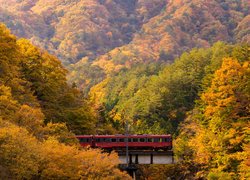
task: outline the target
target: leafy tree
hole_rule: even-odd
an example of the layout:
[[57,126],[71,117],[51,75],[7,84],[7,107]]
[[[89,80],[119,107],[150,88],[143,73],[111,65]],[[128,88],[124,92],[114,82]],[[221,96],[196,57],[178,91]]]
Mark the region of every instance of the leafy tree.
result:
[[130,179],[130,177],[124,173],[118,170],[117,166],[119,162],[117,154],[113,153],[109,155],[101,152],[100,150],[81,150],[74,146],[68,146],[60,143],[52,137],[51,137],[44,141],[40,142],[35,138],[24,128],[22,128],[7,122],[1,119],[0,122],[0,177],[8,179],[33,179],[31,178],[40,179],[94,179]]
[[76,133],[94,133],[93,131],[95,123],[94,113],[81,96],[80,92],[75,88],[71,88],[67,83],[66,79],[66,75],[67,71],[63,68],[59,60],[45,52],[42,52],[39,48],[35,47],[28,41],[24,39],[22,39],[17,42],[19,46],[20,50],[22,54],[21,65],[21,70],[25,77],[31,84],[31,88],[39,101],[42,110],[46,117],[45,121],[57,123],[58,122],[65,122],[70,129]]
[[[72,128],[76,133],[93,132],[95,125],[95,120],[93,116],[93,111],[82,97],[78,89],[68,86],[66,80],[66,70],[62,68],[60,62],[54,57],[38,49],[25,40],[16,41],[15,37],[10,34],[2,24],[0,27],[0,55],[1,61],[0,68],[3,73],[0,73],[0,179],[100,179],[104,178],[109,179],[130,179],[128,175],[120,171],[117,167],[119,160],[116,153],[106,154],[98,150],[82,149],[74,135],[68,128]],[[61,123],[50,123],[55,122]]]
[[31,179],[33,176],[38,174],[40,157],[37,153],[40,147],[38,146],[39,144],[35,138],[29,135],[28,131],[23,128],[10,124],[5,121],[1,119],[0,122],[0,154],[1,170],[1,178],[7,178],[5,179],[14,178],[23,179],[21,178]]
[[[131,131],[139,133],[176,133],[177,126],[185,117],[185,113],[193,108],[196,100],[199,96],[199,92],[204,88],[209,86],[210,81],[213,76],[214,71],[219,68],[223,57],[229,56],[231,51],[234,51],[235,47],[221,42],[219,42],[209,49],[194,49],[188,53],[185,53],[172,64],[170,65],[166,65],[156,66],[152,64],[138,64],[130,69],[124,70],[117,74],[112,75],[93,88],[90,93],[92,99],[95,95],[97,100],[96,104],[103,104],[106,111],[104,116],[115,122],[115,128],[119,122],[118,129],[123,126],[124,118],[129,119],[131,126]],[[245,48],[238,48],[243,50]]]
[[16,39],[4,25],[0,24],[0,38],[1,36],[0,43],[0,81],[1,85],[9,86],[11,89],[11,91],[16,100],[21,101],[19,102],[23,104],[28,103],[33,106],[37,106],[38,104],[30,89],[30,83],[25,80],[22,76],[20,72],[20,65],[19,67],[21,56],[18,47],[16,43]]
[[[248,176],[246,169],[247,153],[248,136],[249,116],[249,75],[249,60],[241,63],[235,59],[229,58],[225,58],[220,68],[215,73],[210,86],[201,95],[201,100],[194,111],[196,111],[195,116],[191,116],[192,120],[191,121],[192,126],[190,124],[184,124],[181,134],[177,142],[182,141],[186,136],[187,142],[187,148],[191,151],[187,152],[183,149],[181,149],[181,144],[176,144],[178,151],[190,161],[196,163],[200,170],[200,172],[196,175],[199,177],[206,177],[209,179],[219,179],[226,178],[231,179],[240,177],[244,179]],[[191,133],[185,135],[186,130],[184,130],[190,126],[192,128]]]

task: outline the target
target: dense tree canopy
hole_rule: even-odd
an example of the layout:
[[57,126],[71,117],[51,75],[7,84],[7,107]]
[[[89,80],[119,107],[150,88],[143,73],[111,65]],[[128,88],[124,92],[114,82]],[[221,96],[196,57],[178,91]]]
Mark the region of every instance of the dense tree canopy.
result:
[[176,142],[177,150],[177,154],[186,161],[191,161],[199,166],[200,171],[196,176],[206,177],[209,179],[247,179],[250,177],[248,160],[249,162],[249,112],[250,93],[249,86],[249,75],[250,70],[249,65],[249,55],[248,58],[240,62],[236,59],[230,58],[224,58],[221,67],[215,72],[210,85],[200,96],[200,100],[196,107],[185,122],[181,130],[181,133]]
[[66,82],[66,71],[58,60],[54,57],[34,46],[29,41],[22,39],[17,41],[15,37],[1,23],[0,28],[0,137],[0,179],[106,179],[130,179],[129,176],[122,172],[117,167],[120,162],[116,153],[107,154],[100,151],[102,150],[81,149],[72,132],[79,133],[95,133],[95,129],[96,124],[94,112],[81,96],[79,90],[68,86]]
[[239,42],[249,43],[249,13],[250,7],[247,0],[230,1],[220,0],[203,1],[195,0],[182,0],[178,1],[160,0],[117,0],[113,1],[107,0],[77,0],[72,1],[56,0],[48,2],[45,0],[38,0],[34,1],[26,0],[21,1],[13,0],[6,2],[6,0],[0,0],[1,5],[0,14],[0,21],[3,21],[17,36],[27,38],[33,43],[47,50],[58,57],[70,70],[69,79],[71,83],[75,83],[87,93],[91,87],[103,80],[110,73],[119,71],[125,67],[129,68],[135,64],[145,62],[172,62],[184,52],[193,48],[207,48],[219,40],[232,43]]
[[[0,24],[0,178],[7,179],[130,179],[127,175],[118,170],[119,159],[115,153],[106,154],[98,150],[80,148],[73,134],[115,134],[124,132],[125,121],[129,122],[129,133],[148,134],[172,134],[174,138],[174,152],[179,162],[170,166],[140,166],[141,177],[145,179],[165,179],[169,178],[190,179],[249,179],[250,129],[249,118],[250,86],[249,82],[250,40],[249,17],[250,5],[248,0],[211,0],[207,1],[193,0],[53,0],[0,0],[0,18],[17,36],[29,39],[17,39],[4,25]],[[66,70],[62,64],[66,65]]]
[[92,88],[90,93],[90,97],[99,107],[104,106],[106,118],[114,122],[116,125],[120,123],[122,128],[125,120],[129,120],[131,124],[131,131],[137,133],[176,133],[176,129],[178,125],[185,117],[185,113],[193,108],[195,104],[195,100],[199,99],[199,94],[210,85],[214,73],[221,65],[223,57],[233,57],[238,58],[242,61],[248,58],[248,46],[237,46],[227,45],[221,42],[219,42],[209,49],[194,49],[188,53],[185,53],[171,65],[139,64],[133,68],[123,70],[119,73],[107,78],[97,85]]

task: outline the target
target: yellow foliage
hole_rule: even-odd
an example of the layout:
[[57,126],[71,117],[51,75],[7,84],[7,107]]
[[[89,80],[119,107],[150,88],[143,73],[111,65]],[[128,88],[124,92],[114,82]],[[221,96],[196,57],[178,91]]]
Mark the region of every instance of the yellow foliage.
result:
[[43,125],[44,118],[45,118],[43,113],[42,112],[40,108],[33,108],[27,105],[22,105],[19,110],[18,110],[13,118],[15,121],[17,125],[26,127],[30,132],[35,132],[40,130]]
[[242,180],[249,179],[250,179],[250,169],[249,171],[250,167],[250,143],[246,144],[245,144],[243,148],[244,150],[239,156],[241,157],[239,158],[243,160],[240,165],[239,168],[240,176]]
[[105,87],[109,81],[109,78],[107,78],[102,81],[102,82],[91,88],[89,95],[90,96],[90,100],[96,104],[100,105],[101,104],[103,99],[105,95]]
[[[205,177],[208,179],[249,179],[250,176],[249,171],[249,146],[250,138],[249,119],[250,111],[249,113],[250,92],[248,87],[250,76],[249,61],[247,61],[241,65],[238,61],[231,58],[227,58],[223,60],[221,68],[215,72],[211,85],[201,96],[202,103],[199,107],[197,117],[191,116],[184,122],[188,122],[188,119],[193,118],[195,119],[191,121],[197,125],[190,131],[194,134],[188,134],[189,126],[185,124],[184,129],[177,141],[182,143],[181,139],[186,131],[186,133],[188,144],[184,147],[192,149],[191,157],[189,156],[191,162],[199,164],[200,168],[201,168],[199,173],[197,173],[197,177]],[[178,152],[184,152],[183,146],[177,144]]]
[[205,115],[209,120],[213,116],[217,114],[218,117],[222,115],[217,113],[225,113],[229,119],[238,118],[238,114],[241,109],[247,104],[243,104],[242,100],[243,100],[241,96],[247,96],[247,94],[239,94],[239,93],[245,85],[244,84],[248,83],[249,79],[248,80],[249,75],[247,72],[248,66],[246,69],[246,65],[241,66],[238,61],[230,58],[226,58],[223,62],[222,67],[215,73],[215,77],[212,82],[212,84],[208,91],[202,94],[201,98],[206,104]]
[[37,175],[39,168],[39,161],[41,160],[37,152],[38,152],[40,148],[39,144],[35,138],[30,136],[26,130],[6,122],[0,119],[0,166],[5,167],[6,171],[5,177],[0,177],[8,179],[14,177],[18,179],[32,179],[33,175]]
[[119,160],[116,153],[107,154],[100,151],[102,150],[81,150],[74,146],[69,146],[59,143],[56,139],[52,137],[42,142],[33,137],[24,129],[0,119],[0,168],[6,170],[4,175],[1,171],[0,173],[0,177],[7,179],[31,179],[37,177],[44,179],[131,179],[128,175],[120,171],[117,167]]

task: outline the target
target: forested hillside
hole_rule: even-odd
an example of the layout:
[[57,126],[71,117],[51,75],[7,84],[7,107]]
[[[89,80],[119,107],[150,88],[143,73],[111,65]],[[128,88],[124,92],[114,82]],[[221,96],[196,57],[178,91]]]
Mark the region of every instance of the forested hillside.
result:
[[125,46],[114,49],[104,56],[100,57],[94,64],[97,64],[102,67],[107,71],[112,71],[112,68],[109,70],[106,64],[113,64],[115,68],[118,65],[122,65],[126,67],[136,62],[159,61],[168,61],[172,62],[174,58],[178,57],[183,52],[195,47],[208,47],[219,40],[227,42],[249,42],[249,29],[243,29],[239,26],[247,26],[248,17],[250,5],[248,1],[225,1],[213,0],[209,1],[191,0],[185,1],[169,1],[159,15],[152,18],[148,22],[143,25],[140,31],[136,33],[131,43]]
[[[116,168],[119,162],[116,153],[106,154],[98,150],[84,149],[79,148],[77,140],[73,138],[75,134],[119,134],[124,133],[125,122],[128,122],[129,134],[172,134],[174,141],[174,153],[176,157],[176,164],[164,166],[140,166],[141,179],[208,179],[213,180],[236,179],[249,179],[250,139],[250,10],[250,1],[244,0],[89,0],[0,0],[0,21],[7,25],[0,25],[0,179],[78,179],[130,179],[127,175]],[[7,27],[15,34],[11,34]]]
[[[71,1],[53,0],[48,2],[44,0],[36,0],[32,1],[28,0],[19,1],[15,0],[8,1],[4,0],[0,0],[0,21],[3,21],[13,32],[16,36],[28,38],[35,44],[47,50],[58,57],[70,70],[69,78],[70,82],[74,82],[87,93],[92,86],[98,83],[108,75],[114,71],[118,71],[124,67],[128,68],[138,63],[159,61],[164,62],[171,62],[182,53],[195,47],[201,48],[209,47],[218,40],[234,43],[239,42],[249,42],[249,18],[250,4],[248,0],[235,0],[231,1],[219,0],[204,1],[194,0],[115,0],[75,0]],[[68,65],[78,63],[72,67]]]
[[209,85],[210,78],[215,70],[219,68],[224,57],[230,57],[244,61],[249,61],[249,46],[229,45],[219,42],[207,49],[194,49],[188,53],[184,53],[180,58],[176,59],[174,63],[170,65],[148,64],[138,65],[130,69],[124,70],[111,77],[109,77],[91,89],[90,94],[91,99],[99,108],[104,109],[107,117],[116,123],[123,123],[124,119],[130,120],[133,125],[131,130],[137,133],[175,133],[179,122],[183,120],[187,111],[192,110],[195,104],[195,100],[199,98],[199,94],[203,91],[203,88]]
[[131,0],[127,1],[119,0],[112,1],[104,0],[74,0],[70,1],[58,0],[46,1],[48,0],[26,0],[22,1],[12,0],[11,1],[1,0],[1,16],[0,20],[6,23],[9,28],[18,36],[28,38],[34,43],[48,50],[56,55],[66,64],[74,63],[85,57],[93,59],[100,55],[105,53],[114,48],[128,43],[130,42],[135,32],[139,30],[143,23],[148,21],[152,17],[158,14],[165,5],[165,0],[157,0],[145,1]]
[[[24,39],[17,40],[2,23],[0,26],[0,179],[74,179],[119,178],[130,179],[127,175],[119,171],[117,168],[119,161],[116,154],[104,154],[99,150],[81,150],[72,132],[79,133],[93,133],[96,131],[95,126],[95,119],[91,112],[91,108],[81,99],[79,91],[75,88],[69,87],[66,82],[66,71],[62,66],[59,60],[36,47],[30,44],[30,42]],[[102,164],[97,162],[102,160]]]
[[193,110],[188,113],[188,115],[181,128],[181,133],[175,142],[176,146],[176,155],[182,159],[184,164],[188,167],[196,167],[196,174],[196,178],[201,177],[206,177],[209,179],[250,179],[250,173],[249,171],[250,167],[249,161],[250,157],[250,117],[250,104],[250,91],[249,87],[250,69],[249,65],[250,60],[244,61],[239,57],[237,58],[224,58],[222,64],[218,70],[216,70],[209,86],[206,86],[200,94],[200,98]]
[[[91,72],[95,72],[94,77],[102,78],[104,73],[108,76],[114,72],[117,72],[121,69],[126,68],[130,68],[136,64],[148,62],[160,62],[169,63],[173,62],[175,58],[179,56],[184,52],[196,47],[197,48],[207,48],[217,41],[221,41],[233,43],[241,42],[250,43],[249,34],[250,34],[249,23],[249,17],[250,5],[249,1],[221,1],[215,0],[209,1],[189,0],[187,1],[166,1],[166,5],[157,16],[152,17],[149,21],[143,24],[140,30],[135,33],[132,40],[129,44],[115,48],[104,55],[97,58],[92,62],[86,57],[70,68],[71,72],[69,78],[71,82],[75,82],[83,89],[87,86],[91,86],[97,82],[96,78],[91,78],[86,69],[92,68]],[[96,68],[100,68],[104,71],[95,71]]]

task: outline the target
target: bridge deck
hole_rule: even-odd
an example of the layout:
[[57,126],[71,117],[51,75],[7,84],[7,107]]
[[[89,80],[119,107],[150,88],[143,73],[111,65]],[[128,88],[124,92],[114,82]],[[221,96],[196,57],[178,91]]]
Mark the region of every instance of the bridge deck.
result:
[[[128,158],[129,164],[173,164],[174,162],[173,155],[173,151],[138,151],[132,150],[134,151],[129,151],[129,155]],[[118,151],[119,158],[122,163],[122,164],[126,164],[126,152],[124,151]]]

